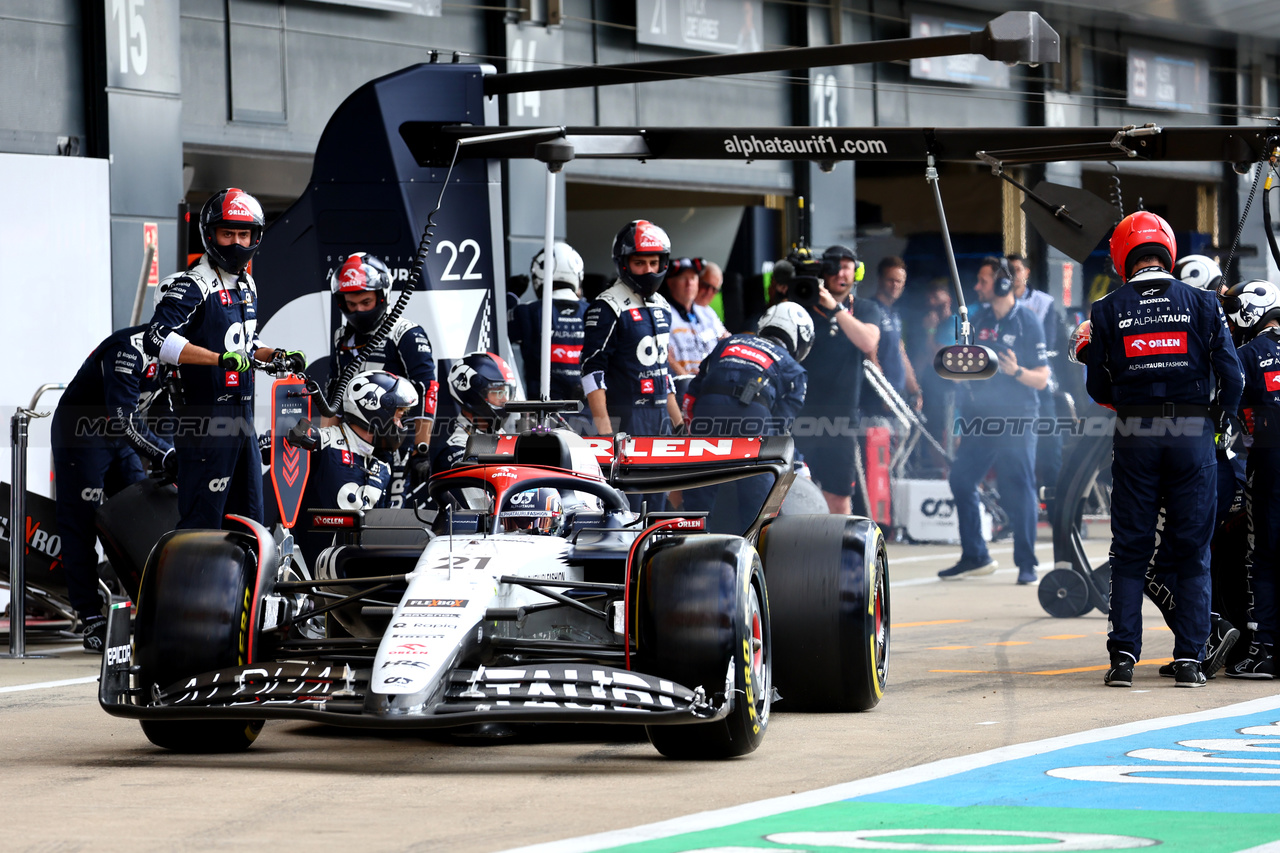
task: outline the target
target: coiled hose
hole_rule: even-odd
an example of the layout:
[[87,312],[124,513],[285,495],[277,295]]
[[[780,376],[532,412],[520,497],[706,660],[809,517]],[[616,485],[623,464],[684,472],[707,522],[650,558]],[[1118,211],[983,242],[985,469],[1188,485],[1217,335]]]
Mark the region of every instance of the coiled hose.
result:
[[441,209],[444,196],[461,147],[455,144],[455,149],[434,209],[428,214],[411,270],[408,283],[401,292],[395,304],[385,315],[369,341],[361,347],[358,356],[343,370],[328,402],[329,409],[333,412],[340,411],[342,398],[348,385],[360,371],[367,359],[365,354],[376,350],[387,338],[397,322],[407,308],[413,292],[421,282],[433,237],[434,219]]

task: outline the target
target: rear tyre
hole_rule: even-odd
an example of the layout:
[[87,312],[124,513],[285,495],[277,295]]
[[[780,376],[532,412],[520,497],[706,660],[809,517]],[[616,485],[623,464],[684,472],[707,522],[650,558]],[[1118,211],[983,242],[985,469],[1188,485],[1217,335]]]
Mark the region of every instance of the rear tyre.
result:
[[759,746],[767,729],[772,695],[769,603],[759,554],[744,540],[731,536],[703,535],[668,538],[655,544],[643,557],[637,581],[637,662],[639,671],[669,679],[694,690],[700,687],[719,705],[730,689],[732,706],[726,718],[706,723],[650,726],[646,730],[651,743],[665,756],[678,759],[722,759],[749,754]]
[[[257,571],[256,544],[247,536],[234,532],[181,530],[165,535],[154,549],[141,579],[135,628],[134,660],[145,701],[149,701],[155,690],[165,690],[181,680],[204,673],[247,663]],[[228,752],[246,749],[256,738],[265,721],[219,720],[145,720],[140,725],[150,741],[161,748],[186,752]]]
[[862,711],[875,707],[886,689],[890,642],[890,605],[887,553],[879,528],[869,519],[836,515],[776,517],[761,533],[761,552],[769,587],[773,619],[775,679],[783,709],[809,711]]

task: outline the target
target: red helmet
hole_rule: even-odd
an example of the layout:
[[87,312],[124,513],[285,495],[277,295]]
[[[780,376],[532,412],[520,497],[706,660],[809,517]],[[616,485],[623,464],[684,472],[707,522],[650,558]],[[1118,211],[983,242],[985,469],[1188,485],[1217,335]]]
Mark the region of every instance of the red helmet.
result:
[[1168,222],[1156,214],[1146,211],[1138,211],[1126,217],[1115,227],[1110,242],[1110,255],[1117,271],[1126,282],[1132,274],[1132,263],[1150,254],[1161,259],[1166,270],[1171,270],[1176,259],[1176,243],[1172,229]]
[[[219,191],[204,203],[200,215],[200,233],[204,248],[211,258],[220,268],[234,275],[243,272],[259,247],[265,227],[264,215],[260,204],[254,197],[240,189],[232,187]],[[216,240],[216,232],[218,228],[250,231],[251,239],[248,246],[242,246],[236,243],[221,247]]]
[[1067,354],[1070,361],[1079,364],[1085,364],[1085,350],[1091,340],[1091,320],[1087,319],[1078,325],[1071,335],[1071,345]]

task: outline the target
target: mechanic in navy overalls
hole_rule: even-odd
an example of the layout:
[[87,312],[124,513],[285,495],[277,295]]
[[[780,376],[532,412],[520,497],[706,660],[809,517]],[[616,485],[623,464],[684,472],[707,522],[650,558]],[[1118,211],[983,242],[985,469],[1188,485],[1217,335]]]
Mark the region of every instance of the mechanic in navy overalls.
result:
[[1156,525],[1162,498],[1167,511],[1161,547],[1170,549],[1169,562],[1177,571],[1172,626],[1174,636],[1174,677],[1176,686],[1197,687],[1205,683],[1201,663],[1210,629],[1210,546],[1217,506],[1214,402],[1225,412],[1236,412],[1242,389],[1241,368],[1221,307],[1213,295],[1189,286],[1170,274],[1177,251],[1171,227],[1160,216],[1142,210],[1120,221],[1109,242],[1112,260],[1127,284],[1094,303],[1091,312],[1091,341],[1086,350],[1087,390],[1096,402],[1114,407],[1117,413],[1112,466],[1112,522],[1109,668],[1103,681],[1110,686],[1131,686],[1133,669],[1142,652],[1141,610],[1147,569],[1154,553]]
[[146,477],[143,460],[172,477],[178,462],[170,444],[154,434],[142,418],[162,387],[163,374],[156,359],[144,353],[142,339],[147,326],[137,326],[117,331],[103,341],[84,362],[63,393],[52,419],[51,434],[56,493],[56,517],[69,598],[81,621],[85,649],[101,653],[105,639],[106,620],[101,611],[103,602],[98,592],[95,511],[105,498]]
[[178,368],[179,399],[174,402],[179,419],[174,441],[178,463],[179,529],[217,529],[223,526],[224,512],[263,521],[261,458],[253,425],[254,376],[252,358],[267,362],[277,355],[298,372],[306,367],[303,354],[262,347],[257,338],[257,288],[245,269],[260,244],[264,228],[263,212],[257,200],[242,190],[230,187],[217,193],[204,204],[200,214],[200,233],[206,253],[185,271],[166,278],[157,288],[155,312],[143,340],[146,353]]
[[[581,357],[584,339],[584,317],[587,305],[579,296],[584,275],[584,265],[579,253],[566,243],[557,240],[553,249],[552,296],[553,300],[550,365],[550,400],[581,400],[583,396]],[[512,342],[520,345],[526,389],[530,396],[536,396],[541,386],[541,345],[544,251],[540,250],[531,261],[530,274],[534,300],[518,304],[512,311],[509,326],[509,334]]]
[[[331,509],[362,510],[388,506],[392,473],[390,464],[379,457],[399,447],[414,434],[411,418],[418,409],[420,398],[414,385],[407,379],[382,370],[357,373],[346,388],[341,402],[340,417],[333,425],[316,428],[305,418],[291,429],[285,440],[310,452],[310,467],[302,507],[309,510]],[[308,565],[314,568],[316,555],[332,540],[332,534],[304,532],[299,538]]]
[[1050,375],[1041,324],[1033,313],[1017,301],[1013,293],[1013,278],[1002,258],[988,257],[981,262],[975,292],[986,305],[976,313],[972,322],[976,342],[994,350],[1000,359],[998,373],[990,379],[964,383],[960,391],[959,420],[967,427],[948,476],[959,524],[962,552],[959,563],[938,573],[945,581],[993,573],[997,566],[982,537],[977,487],[994,464],[1001,506],[1010,519],[1019,584],[1033,584],[1037,578],[1035,549],[1038,513],[1035,485],[1035,421],[1039,405],[1037,392],[1047,385]]
[[1280,401],[1280,288],[1268,281],[1256,280],[1234,285],[1223,300],[1226,313],[1248,341],[1237,351],[1245,376],[1240,415],[1252,440],[1247,460],[1245,501],[1249,547],[1246,565],[1251,596],[1249,615],[1251,634],[1248,652],[1229,663],[1224,674],[1235,678],[1270,679],[1275,678],[1274,646],[1280,631],[1280,617],[1277,606],[1277,582],[1280,578]]
[[411,414],[415,427],[402,446],[386,451],[392,472],[387,501],[391,508],[401,507],[408,492],[428,479],[430,474],[429,446],[437,399],[436,368],[429,339],[422,326],[400,316],[378,347],[368,347],[387,310],[393,277],[384,262],[375,255],[359,252],[349,256],[330,278],[334,307],[344,321],[334,334],[327,399],[334,400],[342,371],[358,358],[362,358],[361,371],[384,370],[417,384],[422,391],[420,410]]
[[[672,308],[656,291],[665,277],[670,258],[671,243],[664,230],[650,222],[638,219],[623,227],[614,240],[612,253],[619,280],[590,305],[585,315],[582,366],[582,386],[598,434],[608,436],[617,431],[633,435],[666,435],[683,424],[667,367]],[[650,509],[661,509],[666,499],[640,495],[629,496],[634,510],[648,497]]]
[[[784,302],[767,309],[760,321],[758,334],[740,333],[721,340],[701,364],[683,399],[684,416],[691,436],[764,436],[789,435],[794,419],[804,404],[808,376],[800,363],[807,355],[814,341],[814,326],[808,312],[796,303]],[[737,480],[738,517],[727,529],[740,535],[755,520],[773,483],[773,475],[765,474]],[[685,490],[683,508],[690,511],[712,511],[719,485]]]

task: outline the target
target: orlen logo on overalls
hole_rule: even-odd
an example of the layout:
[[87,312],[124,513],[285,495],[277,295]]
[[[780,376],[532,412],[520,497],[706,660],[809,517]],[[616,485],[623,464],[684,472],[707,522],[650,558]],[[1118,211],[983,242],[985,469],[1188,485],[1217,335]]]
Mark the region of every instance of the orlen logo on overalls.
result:
[[1187,332],[1164,332],[1129,336],[1124,337],[1126,357],[1157,356],[1176,353],[1187,353]]

